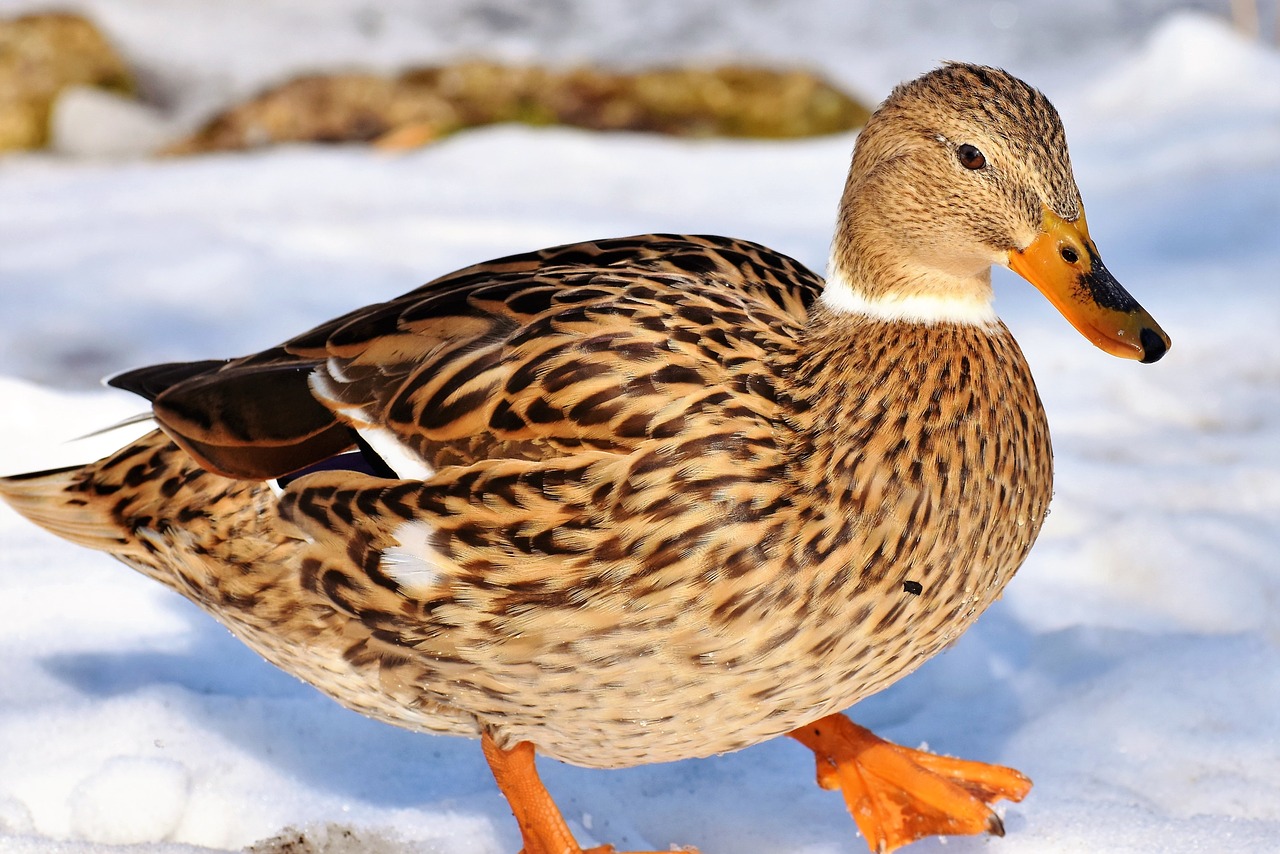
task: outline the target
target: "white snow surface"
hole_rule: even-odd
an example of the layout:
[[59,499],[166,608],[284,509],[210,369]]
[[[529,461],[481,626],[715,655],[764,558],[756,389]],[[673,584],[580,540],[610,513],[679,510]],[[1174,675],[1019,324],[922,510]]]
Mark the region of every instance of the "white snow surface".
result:
[[[1008,837],[921,841],[912,852],[1272,852],[1280,849],[1280,145],[1280,58],[1204,17],[1163,18],[1144,39],[1114,38],[1083,72],[1066,49],[1030,57],[973,29],[947,41],[945,21],[898,53],[873,38],[847,46],[852,60],[831,59],[837,27],[815,62],[876,92],[945,58],[1000,59],[1049,93],[1063,113],[1092,231],[1111,269],[1172,334],[1174,349],[1154,367],[1112,359],[1089,346],[1033,290],[1011,275],[997,275],[998,308],[1021,342],[1035,371],[1054,432],[1058,491],[1041,540],[1004,597],[952,649],[852,711],[854,719],[899,742],[1019,767],[1038,784],[1023,804],[1002,806]],[[147,362],[228,356],[263,348],[344,310],[393,295],[471,261],[564,241],[657,230],[725,233],[762,241],[822,269],[852,136],[787,143],[702,142],[505,127],[476,131],[401,157],[355,148],[294,147],[250,154],[124,163],[28,154],[0,161],[0,470],[10,472],[87,459],[124,441],[118,434],[59,445],[144,409],[126,394],[88,389],[88,379]],[[317,851],[499,853],[518,849],[518,833],[473,741],[413,734],[360,718],[262,661],[191,604],[117,563],[49,536],[0,507],[0,853],[235,851],[299,826]],[[816,788],[810,754],[785,738],[716,759],[596,772],[543,760],[542,772],[581,841],[649,849],[696,843],[704,852],[829,854],[866,850],[837,795]],[[181,66],[248,86],[331,54],[351,61],[357,48],[338,38],[268,51],[267,25],[324,31],[313,8],[363,5],[102,0],[85,3],[154,68]],[[404,2],[364,13],[382,48],[400,38],[387,22],[415,8]],[[734,18],[749,47],[786,16],[759,2],[759,19]],[[176,40],[175,16],[196,13],[185,25],[210,39]],[[235,29],[234,16],[259,10],[268,23]],[[991,3],[989,22],[1028,7]],[[469,4],[500,20],[510,3]],[[244,50],[216,51],[234,33]],[[585,58],[600,44],[574,43]],[[494,42],[518,54],[515,37]]]

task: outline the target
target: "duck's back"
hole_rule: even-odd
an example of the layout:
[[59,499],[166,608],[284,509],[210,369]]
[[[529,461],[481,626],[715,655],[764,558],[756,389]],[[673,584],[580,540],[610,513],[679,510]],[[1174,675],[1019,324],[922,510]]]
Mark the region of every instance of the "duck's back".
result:
[[[353,423],[387,429],[435,467],[488,455],[560,454],[577,439],[622,447],[647,433],[643,422],[657,404],[644,400],[643,385],[670,379],[713,387],[723,382],[722,371],[742,364],[742,354],[774,349],[803,323],[823,281],[793,259],[754,243],[713,236],[642,235],[554,247],[474,265],[438,279],[396,299],[358,309],[269,350],[240,359],[147,367],[117,375],[111,383],[154,400],[155,415],[166,431],[207,468],[235,477],[261,480],[296,471],[354,446]],[[549,411],[550,397],[574,403],[569,412]],[[528,441],[552,443],[546,448],[520,447]]]

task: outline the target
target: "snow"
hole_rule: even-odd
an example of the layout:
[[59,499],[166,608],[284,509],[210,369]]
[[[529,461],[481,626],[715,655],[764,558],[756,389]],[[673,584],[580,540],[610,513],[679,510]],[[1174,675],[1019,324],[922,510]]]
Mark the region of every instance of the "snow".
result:
[[74,837],[119,844],[143,842],[171,838],[187,812],[190,790],[190,779],[186,767],[179,762],[163,758],[132,756],[113,756],[78,784],[69,797],[71,807],[70,826]]
[[[1002,34],[1050,19],[1050,4],[993,4],[948,42],[949,17],[923,2],[856,26],[843,16],[819,42],[819,63],[874,94],[948,56],[1003,62],[1047,91],[1063,113],[1093,233],[1110,267],[1171,334],[1175,347],[1154,367],[1112,359],[1088,346],[1030,287],[997,271],[998,308],[1028,353],[1054,430],[1058,491],[1041,540],[1002,600],[948,652],[851,712],[888,739],[1021,768],[1037,782],[1025,803],[1005,806],[1006,839],[925,840],[913,852],[1271,852],[1280,848],[1280,341],[1280,57],[1203,16],[1162,16],[1146,37],[1116,36],[1079,57],[1052,43],[1033,50]],[[821,270],[852,136],[789,143],[697,142],[547,129],[487,128],[405,156],[312,146],[157,162],[24,155],[0,162],[0,472],[86,460],[128,439],[118,433],[59,444],[142,411],[136,398],[90,387],[98,376],[144,363],[237,354],[258,349],[351,307],[393,295],[470,261],[563,241],[655,230],[721,232],[763,241]],[[175,853],[288,850],[290,826],[304,831],[313,852],[515,852],[519,835],[473,741],[411,734],[353,715],[260,660],[192,605],[109,559],[56,540],[0,506],[0,848],[12,854]],[[816,788],[808,752],[785,739],[714,759],[601,773],[543,761],[543,773],[581,841],[649,849],[687,842],[713,852],[828,854],[865,850],[837,796]],[[247,3],[87,2],[160,81],[173,80],[174,115],[330,55],[353,62],[363,43],[307,4],[256,4],[252,27]],[[765,44],[768,28],[785,23],[773,53],[794,51],[819,18],[763,3],[717,39],[703,27],[660,49],[694,52]],[[382,63],[443,52],[444,35],[412,51],[431,16],[408,4],[332,5],[365,16]],[[571,58],[624,50],[627,15],[603,2],[622,19],[578,8],[578,35],[545,36]],[[867,35],[899,32],[933,14],[937,24],[898,52]],[[480,28],[459,3],[443,3],[461,47]],[[656,4],[662,33],[693,17],[695,4]],[[496,45],[511,54],[532,50],[514,26]],[[515,5],[465,6],[500,18]],[[209,39],[176,38],[181,22]],[[580,35],[594,25],[603,32],[599,45]]]
[[180,134],[176,124],[167,120],[158,111],[134,98],[110,91],[89,87],[77,86],[64,91],[56,100],[50,119],[50,147],[58,153],[78,157],[127,157],[158,150]]

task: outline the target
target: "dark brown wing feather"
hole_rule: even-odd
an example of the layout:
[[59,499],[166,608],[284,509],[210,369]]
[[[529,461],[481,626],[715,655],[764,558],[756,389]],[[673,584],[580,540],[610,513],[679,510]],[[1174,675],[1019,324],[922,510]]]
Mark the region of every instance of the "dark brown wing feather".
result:
[[125,371],[107,378],[105,382],[109,386],[133,393],[153,402],[162,392],[190,378],[212,372],[228,364],[230,359],[187,362],[164,363]]
[[111,378],[108,383],[151,399],[156,421],[174,441],[209,470],[227,476],[257,480],[280,476],[354,447],[354,431],[338,421],[311,394],[307,378],[316,369],[316,362],[298,357],[278,348],[242,359],[163,364],[129,371]]

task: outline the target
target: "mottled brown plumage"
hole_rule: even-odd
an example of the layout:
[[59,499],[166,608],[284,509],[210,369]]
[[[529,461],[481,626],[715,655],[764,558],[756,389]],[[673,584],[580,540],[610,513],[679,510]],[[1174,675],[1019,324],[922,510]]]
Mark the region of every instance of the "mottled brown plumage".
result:
[[[410,729],[481,736],[505,792],[524,776],[518,745],[583,766],[614,767],[723,753],[807,726],[890,684],[953,641],[1000,594],[1035,540],[1052,494],[1049,433],[1030,373],[1015,341],[990,311],[989,265],[1055,262],[1066,272],[1027,275],[1048,294],[1061,274],[1080,313],[1108,342],[1150,361],[1168,342],[1137,304],[1097,306],[1090,295],[1113,284],[1088,238],[1057,115],[1042,95],[1001,71],[952,64],[896,90],[860,138],[841,209],[827,283],[793,260],[753,243],[708,236],[649,235],[564,246],[469,267],[390,302],[358,310],[255,357],[134,371],[117,382],[154,398],[160,430],[91,466],[0,481],[0,492],[24,514],[71,539],[109,552],[202,605],[263,656],[353,709]],[[891,848],[925,832],[973,832],[994,824],[984,802],[1017,793],[981,790],[975,826],[882,834],[872,847]],[[520,817],[528,854],[573,843]],[[1049,230],[1087,256],[1077,264],[1039,239]],[[358,446],[366,463],[323,462]],[[293,473],[280,495],[267,480]]]

